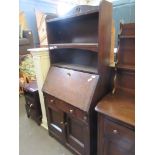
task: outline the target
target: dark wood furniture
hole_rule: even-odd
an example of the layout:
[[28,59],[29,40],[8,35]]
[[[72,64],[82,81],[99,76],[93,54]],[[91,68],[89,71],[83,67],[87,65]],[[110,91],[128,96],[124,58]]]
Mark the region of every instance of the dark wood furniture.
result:
[[36,122],[39,126],[41,123],[42,117],[42,113],[41,109],[39,96],[38,89],[36,81],[33,81],[29,83],[24,86],[24,94],[26,103],[25,106],[28,119],[29,117],[36,121]]
[[47,20],[47,31],[49,50],[51,61],[51,67],[47,75],[43,88],[48,125],[49,134],[53,136],[73,152],[78,155],[95,155],[97,152],[97,114],[94,109],[97,103],[105,94],[109,92],[110,76],[109,61],[110,57],[112,10],[112,4],[106,1],[102,1],[99,7],[87,6],[76,6],[68,15],[64,17]]
[[98,155],[134,155],[135,153],[135,96],[135,26],[134,22],[129,24],[120,24],[119,44],[116,62],[115,69],[114,84],[114,88],[112,92],[104,97],[97,105],[95,108],[98,113]]

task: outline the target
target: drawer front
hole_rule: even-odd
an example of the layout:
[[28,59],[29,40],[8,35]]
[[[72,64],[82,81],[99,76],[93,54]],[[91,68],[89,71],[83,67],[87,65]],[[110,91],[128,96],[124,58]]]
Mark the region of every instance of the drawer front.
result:
[[70,115],[73,117],[75,117],[85,122],[88,122],[88,117],[86,113],[86,112],[83,111],[67,103],[56,98],[52,96],[48,95],[47,100],[48,103],[47,104],[49,107],[52,106],[52,108],[57,108]]
[[104,136],[109,139],[111,139],[111,141],[121,147],[126,150],[131,151],[134,149],[135,141],[135,136],[134,131],[123,126],[113,122],[109,120],[106,120],[105,118],[104,125]]

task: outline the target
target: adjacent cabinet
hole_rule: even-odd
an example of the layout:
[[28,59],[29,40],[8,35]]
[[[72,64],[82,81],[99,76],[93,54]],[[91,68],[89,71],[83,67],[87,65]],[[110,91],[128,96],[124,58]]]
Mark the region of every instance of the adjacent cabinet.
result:
[[95,155],[97,152],[97,114],[94,109],[98,101],[106,94],[110,91],[110,74],[111,74],[109,66],[110,59],[111,41],[112,6],[110,2],[103,0],[99,6],[89,6],[85,5],[77,6],[66,15],[67,16],[46,20],[47,29],[47,33],[51,65],[42,89],[44,95],[49,134],[54,137],[68,148],[75,154],[80,155]]
[[120,24],[120,31],[118,49],[117,56],[115,64],[114,86],[112,92],[105,96],[103,98],[97,105],[95,109],[98,113],[98,155],[135,155],[135,23],[129,23],[127,24]]

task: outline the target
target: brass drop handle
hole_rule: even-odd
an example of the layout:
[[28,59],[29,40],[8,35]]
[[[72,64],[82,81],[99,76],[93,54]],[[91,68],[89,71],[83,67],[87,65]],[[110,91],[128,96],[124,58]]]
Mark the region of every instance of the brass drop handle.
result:
[[114,129],[113,132],[114,134],[118,134],[118,130]]
[[71,113],[73,113],[73,110],[71,109],[68,111]]

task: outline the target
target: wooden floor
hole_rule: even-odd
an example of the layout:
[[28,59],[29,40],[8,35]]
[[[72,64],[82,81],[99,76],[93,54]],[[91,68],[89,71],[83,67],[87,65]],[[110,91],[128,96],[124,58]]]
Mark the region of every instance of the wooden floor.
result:
[[72,153],[65,148],[53,138],[48,135],[48,131],[42,127],[37,125],[33,120],[27,118],[24,105],[25,103],[24,97],[22,95],[19,100],[20,101],[19,104],[19,155],[73,155]]

